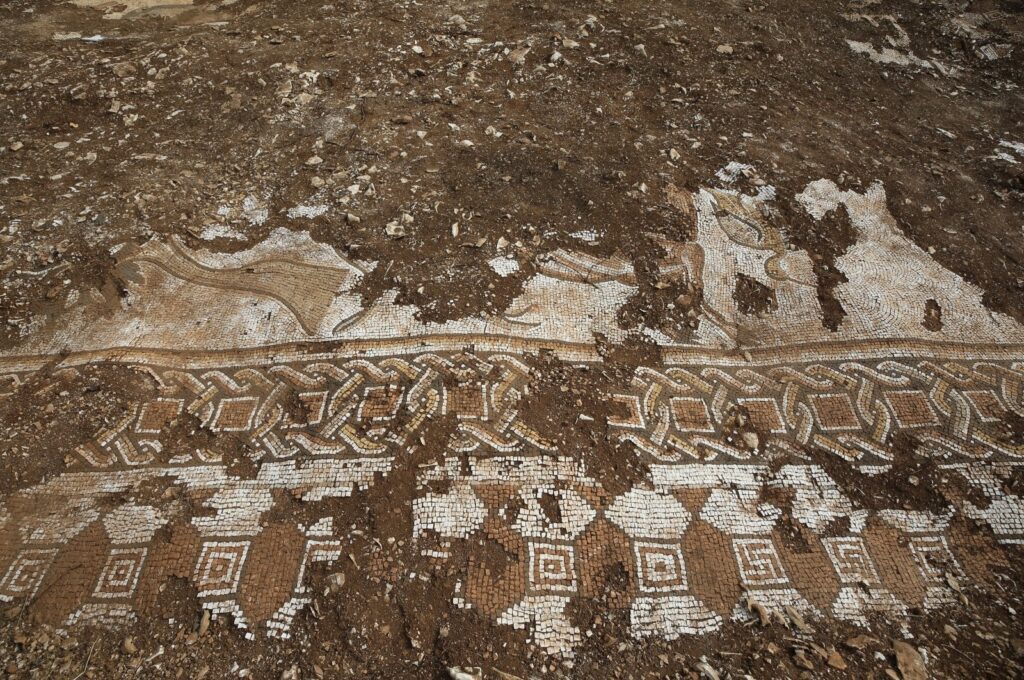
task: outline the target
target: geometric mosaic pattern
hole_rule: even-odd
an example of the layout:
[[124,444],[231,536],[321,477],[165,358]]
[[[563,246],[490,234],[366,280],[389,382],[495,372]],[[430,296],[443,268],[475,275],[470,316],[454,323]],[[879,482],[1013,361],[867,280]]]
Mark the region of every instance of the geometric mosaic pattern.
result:
[[[611,413],[596,423],[621,455],[635,457],[644,471],[626,485],[612,484],[531,427],[522,410],[534,378],[526,355],[550,353],[581,371],[599,370],[603,359],[593,337],[624,338],[616,313],[637,288],[637,275],[628,259],[559,250],[533,262],[536,272],[505,316],[426,325],[388,297],[364,309],[354,287],[373,263],[353,262],[304,235],[279,228],[253,250],[221,257],[156,240],[122,255],[142,273],[114,322],[71,317],[66,334],[33,340],[37,354],[0,357],[0,400],[16,393],[41,366],[64,378],[86,366],[109,362],[151,375],[159,393],[70,453],[65,472],[0,498],[0,601],[48,601],[58,624],[83,621],[116,627],[153,614],[160,586],[174,576],[192,584],[204,609],[228,615],[250,635],[288,636],[296,615],[312,602],[310,572],[344,559],[348,537],[331,515],[298,517],[286,507],[352,496],[411,463],[410,452],[426,447],[431,424],[443,419],[453,433],[414,465],[415,485],[409,541],[424,559],[456,570],[451,603],[523,631],[544,652],[570,657],[587,636],[570,609],[577,598],[607,595],[629,613],[630,633],[638,639],[707,634],[762,607],[857,622],[957,604],[956,583],[1005,562],[1004,547],[1024,545],[1024,501],[1006,482],[1024,463],[1024,446],[1007,431],[1008,418],[1024,416],[1024,328],[982,307],[980,291],[944,269],[898,231],[878,183],[859,194],[820,180],[796,197],[814,219],[844,205],[858,239],[835,262],[847,279],[835,290],[847,313],[836,331],[823,330],[810,256],[787,245],[764,192],[748,197],[726,187],[689,194],[671,188],[667,202],[693,219],[698,238],[679,244],[654,236],[667,253],[658,270],[703,291],[701,314],[691,339],[640,329],[662,352],[656,365],[640,365],[615,393],[598,395]],[[931,465],[959,491],[927,510],[858,507],[832,475],[850,472],[867,479],[894,469],[894,440],[905,433],[918,442],[913,456]],[[736,308],[735,281],[740,274],[770,289],[777,304],[760,316]],[[173,446],[169,438],[183,418],[235,443],[233,455],[212,446]],[[506,561],[498,567],[480,555],[483,543],[499,545]],[[921,314],[939,304],[942,331],[923,327]],[[980,551],[974,524],[990,529],[997,547]],[[196,302],[169,313],[134,316],[139,309],[170,309],[183,298]],[[599,420],[576,400],[579,422]],[[68,337],[81,345],[65,352]]]
[[[1004,360],[850,360],[776,365],[757,362],[718,366],[678,364],[664,369],[639,368],[633,380],[634,393],[613,395],[614,404],[629,406],[608,420],[617,435],[661,462],[762,460],[766,451],[723,441],[722,435],[739,407],[766,445],[794,451],[805,444],[820,447],[855,465],[874,465],[892,462],[886,443],[901,429],[914,433],[933,454],[950,461],[1022,459],[1024,448],[1000,437],[998,426],[1006,412],[1020,408],[1024,393],[1024,361]],[[510,354],[447,356],[429,353],[414,357],[280,365],[229,370],[181,371],[144,368],[159,380],[162,396],[136,407],[133,414],[77,452],[85,466],[96,469],[149,466],[161,462],[160,428],[181,413],[195,415],[206,428],[244,434],[263,458],[280,460],[309,455],[388,455],[401,442],[390,422],[400,410],[410,415],[402,436],[409,437],[430,418],[452,413],[458,419],[459,436],[452,449],[463,453],[486,448],[509,453],[534,447],[548,451],[552,447],[516,418],[517,403],[529,378],[529,367]],[[293,394],[304,407],[297,413],[284,407]],[[211,454],[195,452],[197,459]]]
[[148,549],[144,548],[119,548],[111,551],[94,591],[93,596],[97,598],[130,599],[134,594]]
[[[453,542],[486,534],[497,521],[522,538],[521,577],[484,587],[469,573],[452,595],[456,605],[482,609],[500,623],[528,630],[535,644],[551,653],[569,655],[583,638],[565,612],[573,599],[595,587],[595,555],[615,553],[631,574],[630,628],[636,637],[674,637],[716,631],[726,618],[750,616],[746,601],[865,623],[869,613],[899,616],[911,606],[936,607],[957,602],[947,580],[978,559],[949,527],[956,512],[986,523],[1007,545],[1024,540],[1024,502],[1002,492],[998,476],[1021,464],[1019,448],[1003,440],[990,417],[993,407],[1021,409],[1024,365],[1005,359],[877,359],[773,365],[751,362],[639,368],[608,425],[610,436],[632,443],[650,467],[650,484],[610,498],[579,462],[559,457],[554,446],[522,423],[517,410],[530,369],[515,356],[426,353],[414,356],[256,365],[226,369],[169,369],[141,366],[158,380],[161,394],[80,449],[72,471],[6,499],[9,507],[32,507],[31,499],[60,499],[42,514],[18,514],[16,548],[2,565],[0,597],[5,601],[36,596],[72,537],[100,518],[112,540],[89,587],[68,619],[108,623],[129,619],[148,597],[140,583],[168,568],[167,556],[155,553],[150,541],[166,520],[155,508],[108,509],[103,497],[161,477],[205,498],[205,510],[191,520],[199,539],[177,562],[207,609],[232,614],[238,625],[285,637],[296,613],[309,602],[305,579],[309,564],[341,558],[341,540],[329,523],[295,528],[289,573],[276,577],[275,609],[252,614],[251,582],[278,568],[256,549],[277,488],[308,500],[348,495],[389,471],[402,448],[417,441],[424,423],[443,414],[455,416],[456,430],[446,450],[467,457],[467,468],[434,462],[418,472],[424,491],[414,506],[414,537],[426,557],[444,561]],[[890,437],[904,427],[914,430],[926,453],[993,502],[983,508],[968,501],[944,514],[858,511],[821,468],[799,453],[809,444],[830,452],[844,465],[875,471],[891,464]],[[229,476],[214,451],[166,456],[160,436],[179,414],[192,414],[208,427],[241,435],[262,465],[252,481]],[[807,530],[818,567],[811,571],[779,541],[779,511],[764,499],[771,488],[792,492],[792,515]],[[756,449],[725,436],[739,406],[761,438]],[[828,521],[848,519],[848,535],[816,536]],[[516,519],[490,490],[519,497]],[[559,506],[559,521],[548,519],[540,504],[544,496]],[[723,561],[736,586],[715,585]],[[769,462],[783,453],[795,462],[774,469]],[[426,491],[442,480],[449,492]],[[302,409],[283,406],[296,394]],[[908,590],[906,572],[920,585]],[[709,571],[706,555],[720,561]]]

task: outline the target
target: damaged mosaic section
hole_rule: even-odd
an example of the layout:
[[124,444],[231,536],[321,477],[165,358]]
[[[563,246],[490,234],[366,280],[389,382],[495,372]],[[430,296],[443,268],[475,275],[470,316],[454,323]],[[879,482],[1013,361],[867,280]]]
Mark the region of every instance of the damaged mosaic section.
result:
[[[825,329],[813,263],[806,251],[793,248],[773,204],[774,190],[765,186],[754,196],[730,189],[736,172],[723,172],[720,186],[689,193],[669,186],[666,200],[694,224],[696,240],[682,244],[651,235],[666,254],[658,263],[660,276],[684,283],[702,296],[695,332],[684,337],[651,328],[620,328],[620,311],[638,287],[632,262],[620,254],[601,258],[581,251],[559,250],[536,257],[536,274],[526,282],[523,292],[502,315],[429,324],[416,319],[414,308],[396,304],[396,290],[365,307],[356,287],[376,265],[347,258],[305,234],[277,228],[265,241],[248,250],[227,254],[190,249],[182,241],[154,239],[139,247],[125,245],[114,253],[128,286],[119,309],[99,322],[98,306],[108,304],[98,292],[74,302],[55,331],[41,331],[16,350],[16,355],[48,355],[62,351],[109,353],[126,348],[212,351],[316,341],[362,343],[372,353],[382,340],[417,339],[434,349],[455,350],[470,344],[497,350],[516,349],[516,343],[545,341],[573,356],[569,347],[593,348],[597,334],[617,342],[637,330],[664,347],[730,348],[777,347],[820,341],[883,340],[982,343],[1022,343],[1024,331],[1012,318],[984,308],[981,290],[939,265],[901,232],[886,206],[885,188],[876,183],[862,193],[840,189],[828,179],[811,183],[796,199],[814,220],[842,211],[848,218],[857,238],[834,264],[844,278],[833,291],[846,314],[833,333]],[[735,298],[737,285],[744,282],[764,291],[772,302],[754,311]],[[501,259],[499,271],[514,271],[521,266],[514,257]]]
[[[669,187],[666,201],[692,221],[696,238],[684,244],[653,236],[663,252],[658,271],[701,294],[699,324],[686,336],[619,326],[620,310],[640,286],[630,259],[564,249],[538,257],[522,294],[502,316],[423,324],[390,293],[366,306],[356,288],[376,264],[347,258],[303,233],[279,229],[252,249],[223,255],[160,239],[114,252],[128,294],[113,316],[97,323],[90,298],[67,310],[59,330],[41,331],[0,361],[0,398],[11,398],[43,366],[54,379],[108,362],[151,376],[157,394],[129,405],[123,418],[68,455],[66,471],[0,498],[0,602],[26,602],[41,618],[58,625],[86,622],[120,626],[155,614],[160,586],[174,576],[190,583],[204,609],[229,616],[251,635],[290,636],[296,615],[311,602],[311,571],[340,560],[351,537],[318,502],[356,496],[400,471],[414,470],[410,536],[418,556],[457,572],[451,605],[481,612],[488,620],[523,631],[545,653],[571,658],[590,632],[570,611],[573,601],[607,591],[611,572],[625,574],[612,604],[628,612],[630,634],[639,639],[706,635],[764,609],[867,625],[877,616],[904,623],[909,611],[956,605],[959,579],[986,580],[1024,540],[1024,502],[1005,482],[1019,472],[1024,446],[1005,424],[1024,415],[1024,328],[982,306],[981,291],[942,267],[900,232],[879,183],[859,193],[821,179],[795,197],[814,221],[843,212],[857,238],[834,262],[843,277],[833,291],[846,313],[834,332],[825,328],[813,260],[790,244],[767,185],[751,196],[734,189],[742,165],[720,172],[718,186],[691,193]],[[637,329],[662,350],[658,365],[639,365],[620,388],[599,396],[610,412],[590,414],[581,400],[575,407],[576,423],[601,421],[610,445],[639,461],[644,473],[623,485],[537,430],[524,412],[534,375],[527,358],[545,351],[584,371],[601,365],[595,336],[621,341]],[[898,470],[906,455],[927,463],[952,490],[924,508],[858,503],[846,475],[870,483]],[[231,457],[213,445],[174,445],[173,428],[184,419],[214,437],[229,435],[237,446]],[[512,253],[491,265],[499,276],[519,271]],[[441,444],[425,436],[438,421],[451,427]],[[764,298],[756,305],[736,295],[738,285]],[[287,512],[290,502],[306,508],[301,518]],[[915,444],[909,455],[897,443],[909,437]]]
[[[470,554],[452,599],[455,606],[478,609],[498,623],[527,630],[534,643],[549,653],[570,656],[586,634],[565,613],[572,599],[601,591],[608,564],[620,564],[630,575],[627,603],[633,636],[670,638],[714,632],[727,620],[750,617],[750,604],[865,624],[873,614],[900,619],[910,607],[929,609],[956,603],[947,577],[982,576],[1007,556],[982,550],[966,519],[984,525],[1005,545],[1024,543],[1024,502],[1001,484],[1020,464],[1021,450],[992,427],[1011,409],[1021,409],[1024,366],[1006,358],[823,361],[807,364],[684,364],[636,370],[631,392],[613,395],[623,415],[608,418],[609,431],[621,442],[632,442],[649,467],[649,476],[625,492],[612,493],[578,460],[567,458],[523,421],[519,410],[531,371],[514,355],[416,354],[403,357],[261,364],[218,370],[137,366],[155,377],[161,393],[80,449],[70,471],[5,498],[0,509],[2,600],[27,599],[58,622],[124,623],[152,610],[155,590],[170,574],[189,579],[206,609],[230,615],[241,628],[286,636],[296,613],[309,601],[307,573],[312,564],[339,560],[347,539],[329,514],[305,523],[270,518],[283,493],[305,504],[350,495],[390,474],[430,421],[452,416],[458,425],[437,462],[418,468],[412,537],[425,557],[442,562],[452,558],[454,544],[493,541],[507,556],[499,572]],[[803,453],[812,445],[870,478],[893,467],[892,434],[911,430],[923,444],[918,452],[973,491],[939,510],[859,509],[827,470]],[[168,457],[162,441],[168,424],[181,414],[192,414],[209,430],[243,437],[259,470],[250,478],[229,473],[229,463],[207,449]],[[761,440],[756,448],[728,439],[739,408]],[[94,576],[69,578],[59,565],[73,554]],[[804,545],[797,551],[783,539],[785,513]],[[173,492],[148,501],[139,500],[155,481]],[[305,407],[297,412],[285,405],[296,397]],[[184,498],[203,509],[190,517]]]

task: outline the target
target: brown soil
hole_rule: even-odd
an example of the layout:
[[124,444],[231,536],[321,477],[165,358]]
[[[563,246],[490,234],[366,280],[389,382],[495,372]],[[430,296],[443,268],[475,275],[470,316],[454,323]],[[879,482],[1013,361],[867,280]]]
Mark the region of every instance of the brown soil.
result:
[[121,366],[91,366],[81,370],[46,369],[34,374],[9,397],[0,400],[0,493],[6,493],[33,485],[62,472],[74,461],[76,448],[89,442],[100,432],[133,415],[131,410],[138,401],[156,396],[155,383],[144,373]]
[[[1024,12],[1016,0],[918,4],[879,2],[533,2],[428,3],[203,1],[184,11],[106,20],[99,11],[50,0],[12,0],[0,6],[0,27],[7,45],[0,58],[0,348],[13,348],[75,304],[114,309],[126,294],[113,247],[174,235],[192,246],[230,252],[253,246],[282,224],[377,267],[361,283],[365,303],[391,289],[426,322],[500,313],[521,291],[540,256],[562,247],[631,261],[639,287],[618,318],[627,331],[646,325],[685,340],[697,325],[703,292],[691,282],[662,276],[658,235],[685,243],[695,235],[692,217],[668,205],[666,189],[706,187],[726,163],[739,160],[756,168],[739,189],[775,185],[788,241],[811,254],[826,329],[838,329],[846,315],[834,291],[845,278],[834,265],[854,240],[845,208],[814,222],[789,197],[817,178],[859,190],[881,179],[900,228],[944,265],[985,290],[985,305],[1024,321],[1024,169],[993,156],[1001,140],[1024,141]],[[486,677],[697,678],[703,662],[726,677],[880,677],[895,665],[891,642],[913,636],[937,677],[1021,678],[1022,555],[968,524],[978,551],[1009,557],[963,586],[969,606],[939,613],[912,612],[906,632],[880,620],[868,641],[849,642],[864,631],[831,621],[811,622],[813,632],[731,622],[717,635],[642,642],[630,637],[628,601],[637,579],[620,555],[605,554],[569,615],[591,632],[571,663],[547,656],[493,616],[452,606],[452,593],[468,572],[497,583],[522,576],[517,547],[491,514],[488,541],[453,542],[449,561],[432,561],[410,539],[418,467],[440,460],[456,428],[452,417],[434,420],[385,477],[350,497],[310,503],[282,494],[265,520],[277,544],[289,542],[295,524],[329,515],[347,533],[340,563],[311,572],[313,604],[299,613],[290,640],[249,639],[222,615],[201,635],[202,610],[187,577],[199,539],[187,521],[203,513],[203,498],[161,481],[132,490],[133,497],[183,511],[154,541],[153,552],[183,556],[144,589],[147,612],[127,633],[85,627],[55,628],[43,605],[10,604],[0,618],[0,668],[10,677],[166,678],[280,677],[294,667],[301,677],[438,678],[455,666],[483,666]],[[66,471],[75,451],[157,392],[151,377],[127,367],[94,366],[72,371],[44,368],[0,401],[0,493],[3,497]],[[578,459],[611,496],[647,478],[648,466],[631,444],[614,444],[608,421],[628,417],[628,407],[607,396],[625,391],[636,367],[661,364],[657,346],[634,336],[621,345],[598,338],[603,364],[580,367],[543,355],[529,357],[530,386],[520,405],[523,420],[563,455]],[[918,441],[898,434],[891,470],[867,477],[828,452],[807,450],[858,507],[941,510],[949,498],[987,504],[954,473],[918,454]],[[244,439],[208,430],[192,415],[170,419],[161,434],[165,459],[201,448],[221,455],[236,478],[251,478],[260,472]],[[892,15],[911,38],[912,51],[958,73],[878,65],[848,49],[847,39],[887,46],[893,24],[857,18],[856,14]],[[786,512],[780,534],[788,559],[813,561],[809,539],[790,517],[790,498],[769,497]],[[745,314],[764,314],[778,303],[755,280],[739,278],[735,296]],[[740,448],[770,437],[737,408],[724,439]],[[327,199],[345,208],[307,221],[284,216],[291,206]],[[952,23],[966,11],[985,15],[990,38],[965,37]],[[502,278],[486,264],[501,249],[519,253],[520,271]],[[271,218],[256,224],[236,215],[246,195],[265,205]],[[1024,443],[1024,419],[1011,413],[1004,423],[1006,443]],[[935,302],[921,311],[924,328],[940,330],[943,312]],[[978,50],[989,42],[1016,46],[1009,56],[988,60]],[[199,238],[208,224],[231,226],[242,238]],[[280,598],[276,583],[253,611],[271,611]],[[292,394],[285,411],[300,420],[306,406]],[[1005,479],[1007,493],[1022,493],[1019,473]],[[825,665],[830,651],[838,651],[846,670]],[[531,46],[520,65],[503,52]],[[599,235],[592,243],[572,236],[585,229]],[[401,238],[386,233],[392,221],[405,227]],[[341,572],[345,585],[333,591],[329,579]],[[559,504],[541,499],[552,520]],[[492,502],[515,514],[513,500]]]
[[[437,321],[505,310],[532,272],[530,263],[504,279],[486,265],[499,242],[522,255],[520,263],[565,245],[603,255],[620,252],[635,264],[641,292],[620,321],[684,333],[689,324],[679,287],[659,280],[651,232],[685,242],[693,228],[664,199],[667,184],[695,190],[730,160],[754,165],[752,182],[775,184],[791,241],[812,254],[827,328],[840,324],[843,311],[831,292],[841,277],[832,264],[850,242],[840,214],[818,229],[785,198],[824,176],[855,188],[883,180],[901,228],[944,265],[984,288],[986,304],[1024,320],[1021,223],[1024,215],[1019,167],[992,156],[1001,141],[1021,140],[1019,80],[1024,48],[992,61],[979,55],[982,44],[1020,42],[1020,8],[1008,0],[975,1],[967,10],[985,15],[986,40],[963,37],[954,26],[962,7],[873,5],[869,13],[892,16],[911,38],[911,49],[957,71],[954,79],[926,69],[884,67],[850,51],[846,39],[883,44],[897,29],[838,2],[699,5],[653,2],[595,9],[578,3],[491,3],[460,8],[353,2],[315,7],[244,0],[222,8],[201,2],[184,13],[143,13],[112,22],[98,12],[47,0],[18,0],[0,8],[8,48],[2,59],[5,120],[0,212],[8,224],[0,270],[0,329],[8,346],[92,288],[115,306],[123,289],[109,250],[117,244],[175,233],[192,245],[232,251],[256,243],[283,221],[355,257],[380,262],[361,286],[367,302],[393,287],[421,319]],[[281,213],[318,195],[348,204],[314,220],[286,220]],[[252,225],[236,215],[245,195],[265,205],[271,219]],[[198,240],[203,225],[221,222],[238,229],[243,239]],[[531,47],[520,65],[503,56],[503,48]],[[68,33],[106,36],[100,43],[52,37]],[[402,222],[406,236],[394,239],[384,232],[387,222]],[[588,228],[600,237],[585,244],[569,235]]]

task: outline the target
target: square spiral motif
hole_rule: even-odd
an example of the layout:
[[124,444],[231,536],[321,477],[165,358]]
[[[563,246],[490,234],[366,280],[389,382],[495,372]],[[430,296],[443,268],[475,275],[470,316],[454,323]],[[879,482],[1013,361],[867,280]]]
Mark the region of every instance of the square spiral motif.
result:
[[949,548],[945,536],[912,536],[908,545],[922,573],[931,584],[944,584],[947,573],[960,577],[964,576],[959,564]]
[[641,542],[636,542],[634,546],[639,588],[642,592],[656,593],[687,590],[687,580],[682,551],[678,545],[669,545]]
[[572,592],[576,591],[575,555],[572,546],[564,545],[537,543],[529,543],[529,583],[531,590],[537,591],[560,592]]
[[134,593],[148,549],[144,548],[128,548],[114,549],[109,557],[96,585],[93,595],[99,598],[130,598]]
[[0,601],[8,602],[17,598],[34,596],[40,585],[53,559],[57,553],[57,549],[28,549],[22,551],[11,565],[0,584]]
[[229,595],[237,591],[243,566],[248,552],[249,542],[210,542],[204,544],[197,564],[194,578],[201,597]]

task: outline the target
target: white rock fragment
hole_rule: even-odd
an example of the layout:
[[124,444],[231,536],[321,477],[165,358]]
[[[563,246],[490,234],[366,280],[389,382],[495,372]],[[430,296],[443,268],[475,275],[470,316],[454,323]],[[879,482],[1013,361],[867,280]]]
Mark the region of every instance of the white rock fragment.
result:
[[520,267],[519,262],[512,258],[504,256],[499,256],[487,261],[490,268],[503,278],[511,275],[519,271]]
[[329,206],[320,204],[322,205],[300,205],[293,207],[288,210],[287,214],[290,219],[304,218],[309,219],[314,219],[327,213]]
[[210,241],[221,238],[244,241],[246,239],[245,235],[228,225],[220,224],[210,224],[205,226],[199,234],[200,239]]

